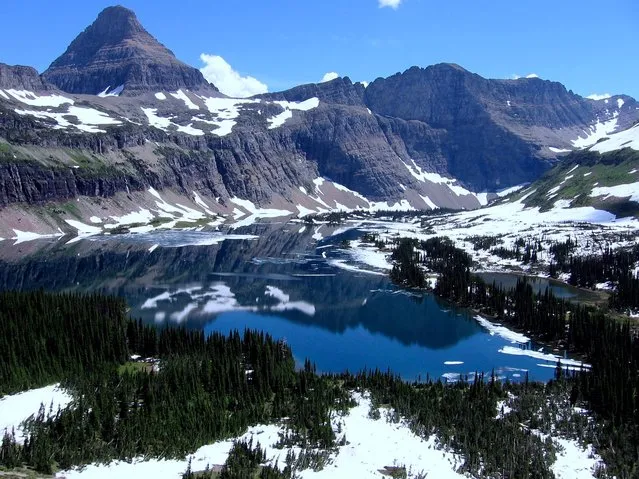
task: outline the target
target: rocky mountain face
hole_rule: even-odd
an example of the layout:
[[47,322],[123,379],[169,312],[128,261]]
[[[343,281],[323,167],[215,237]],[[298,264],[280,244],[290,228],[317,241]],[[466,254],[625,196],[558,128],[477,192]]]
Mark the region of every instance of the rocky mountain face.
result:
[[[585,99],[567,90],[562,84],[535,78],[525,78],[514,80],[490,80],[469,72],[455,64],[442,64],[424,68],[412,67],[406,72],[372,82],[365,91],[364,100],[368,107],[377,114],[410,122],[419,122],[431,128],[446,131],[446,138],[441,145],[447,172],[477,190],[493,189],[533,180],[543,172],[557,155],[558,150],[573,149],[572,141],[599,121],[620,120],[619,128],[628,127],[637,117],[637,102],[627,96],[623,112],[617,102],[618,96],[610,100],[610,105]],[[430,148],[424,148],[407,141],[412,157],[431,164]]]
[[23,66],[11,66],[0,62],[0,89],[9,89],[26,90],[34,92],[41,92],[54,90],[55,88],[42,79],[38,73],[33,67]]
[[170,50],[160,43],[144,29],[132,11],[120,6],[106,8],[100,13],[96,20],[71,43],[63,55],[56,59],[43,74],[44,79],[66,92],[95,95],[104,92],[122,91],[124,94],[131,95],[146,91],[189,89],[213,89],[198,70],[179,61]]
[[[477,208],[496,194],[486,193],[537,179],[570,151],[586,148],[639,120],[639,104],[627,95],[596,101],[577,96],[559,83],[535,78],[490,81],[453,64],[416,67],[365,86],[345,78],[244,99],[226,98],[206,82],[199,71],[180,62],[142,27],[132,12],[119,6],[103,11],[41,77],[31,68],[0,65],[0,209],[0,231],[18,228],[16,215],[7,213],[25,205],[36,205],[41,211],[25,220],[31,229],[39,227],[44,207],[48,225],[65,229],[89,217],[119,224],[133,212],[143,211],[142,217],[176,214],[167,204],[192,220],[193,214],[174,205],[185,205],[207,216],[223,214],[236,219],[246,215],[300,214],[346,208],[394,209]],[[73,208],[48,207],[53,203],[64,204],[74,200]],[[151,191],[164,195],[159,200]]]

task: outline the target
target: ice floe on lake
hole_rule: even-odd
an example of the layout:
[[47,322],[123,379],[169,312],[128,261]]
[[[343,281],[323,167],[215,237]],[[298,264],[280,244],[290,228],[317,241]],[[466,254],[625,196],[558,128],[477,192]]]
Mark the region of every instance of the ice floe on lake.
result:
[[529,349],[524,349],[511,346],[504,346],[499,351],[500,353],[518,356],[525,356],[549,362],[544,364],[538,364],[538,366],[545,367],[555,367],[559,362],[563,368],[571,367],[581,369],[590,369],[590,365],[577,360],[561,357],[557,355]]
[[491,322],[482,316],[476,315],[475,320],[484,328],[489,331],[491,335],[497,335],[501,337],[514,343],[520,343],[527,344],[531,339],[523,334],[513,331],[499,324],[496,324]]

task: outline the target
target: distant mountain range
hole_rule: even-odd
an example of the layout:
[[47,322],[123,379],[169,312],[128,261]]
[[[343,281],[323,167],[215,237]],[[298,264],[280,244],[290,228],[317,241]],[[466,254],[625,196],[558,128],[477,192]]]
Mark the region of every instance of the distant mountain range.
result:
[[245,99],[227,98],[196,69],[185,64],[143,28],[132,11],[119,6],[107,8],[41,76],[31,67],[0,65],[0,236],[11,237],[12,230],[46,233],[68,231],[95,232],[125,225],[158,224],[168,227],[184,222],[219,221],[219,215],[239,219],[355,208],[384,209],[478,208],[506,188],[538,179],[570,152],[588,148],[612,134],[626,130],[639,120],[639,102],[625,94],[601,100],[585,99],[556,82],[533,78],[510,80],[485,79],[454,64],[414,67],[387,78],[379,78],[366,86],[344,78]]

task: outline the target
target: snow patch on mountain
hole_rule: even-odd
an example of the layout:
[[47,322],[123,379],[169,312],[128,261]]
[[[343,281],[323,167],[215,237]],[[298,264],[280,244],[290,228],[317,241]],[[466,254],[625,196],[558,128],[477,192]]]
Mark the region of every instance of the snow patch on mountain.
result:
[[603,197],[607,198],[612,197],[623,198],[627,198],[631,201],[639,203],[639,182],[634,182],[636,183],[624,184],[608,187],[594,187],[590,194],[590,197]]
[[301,102],[275,101],[274,103],[282,107],[284,111],[277,115],[268,119],[269,129],[274,129],[284,125],[287,120],[293,117],[292,110],[305,111],[309,111],[319,106],[319,99],[315,97]]
[[10,89],[4,91],[20,102],[30,106],[43,107],[58,107],[64,104],[74,104],[74,100],[60,95],[46,95],[40,96],[31,91]]
[[617,150],[624,148],[631,148],[639,151],[639,124],[638,124],[626,130],[613,134],[607,139],[598,143],[590,148],[591,151],[596,151],[600,153],[604,153]]
[[456,184],[458,180],[451,178],[447,178],[433,172],[424,172],[420,166],[416,164],[414,160],[411,160],[412,166],[404,162],[403,163],[413,177],[422,182],[428,182],[445,185],[457,196],[473,195],[475,194],[459,185]]
[[124,89],[124,85],[121,85],[117,87],[110,91],[108,90],[112,87],[109,86],[102,91],[97,96],[102,98],[109,97],[116,97],[120,95]]
[[419,195],[422,199],[431,210],[439,209],[438,208],[438,206],[427,196],[423,196]]
[[274,129],[280,127],[285,124],[287,120],[293,117],[292,111],[286,108],[283,112],[273,117],[267,119],[269,124],[268,129]]
[[171,125],[173,124],[170,119],[161,117],[157,115],[157,108],[141,108],[143,112],[147,117],[149,125],[160,129],[165,130]]
[[[37,118],[54,120],[57,124],[54,128],[67,128],[72,127],[85,132],[94,133],[102,133],[106,131],[95,127],[101,125],[118,125],[123,123],[111,117],[107,114],[94,108],[82,107],[71,105],[66,113],[15,109],[14,111],[20,115],[30,115]],[[76,117],[77,124],[71,121],[66,117]]]
[[202,99],[209,111],[216,116],[217,120],[215,124],[218,128],[211,132],[220,137],[225,136],[231,133],[233,128],[236,124],[236,120],[240,115],[240,106],[248,104],[257,103],[261,100],[254,100],[231,98],[202,97]]
[[185,104],[188,109],[193,110],[199,110],[199,106],[197,106],[181,89],[174,93],[170,93],[170,95],[179,100],[182,100]]
[[167,118],[157,115],[157,108],[147,108],[141,107],[142,110],[146,116],[150,126],[166,131],[171,127],[175,127],[177,131],[193,136],[201,136],[205,134],[202,130],[197,129],[192,126],[192,123],[185,126],[173,123],[170,118]]
[[599,120],[587,130],[583,130],[585,136],[580,136],[571,142],[575,148],[585,148],[593,145],[603,138],[612,133],[618,128],[618,118],[619,112],[615,111],[611,119],[603,122]]

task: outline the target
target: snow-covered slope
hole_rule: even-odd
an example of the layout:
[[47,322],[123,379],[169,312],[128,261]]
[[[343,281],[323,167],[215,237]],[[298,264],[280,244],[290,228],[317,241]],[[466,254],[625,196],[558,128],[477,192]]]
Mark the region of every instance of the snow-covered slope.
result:
[[639,123],[627,129],[602,136],[595,145],[568,154],[563,161],[539,180],[532,184],[525,202],[527,206],[540,207],[543,211],[552,209],[558,204],[565,208],[592,206],[600,210],[606,210],[618,216],[639,215]]
[[610,152],[624,148],[630,148],[639,151],[639,123],[628,129],[615,133],[603,138],[596,144],[590,148],[590,151],[595,151],[601,153]]
[[[113,93],[94,95],[77,95],[53,92],[38,92],[10,89],[0,90],[0,102],[4,102],[16,113],[23,116],[30,116],[42,121],[43,126],[72,132],[106,133],[105,129],[95,127],[104,125],[119,126],[130,124],[147,125],[169,133],[181,133],[193,136],[211,134],[222,137],[231,134],[241,115],[247,116],[258,123],[271,129],[279,128],[294,117],[293,111],[309,111],[319,106],[319,98],[310,98],[301,102],[292,102],[223,98],[183,90],[171,91],[160,91],[132,99],[120,98],[117,89]],[[185,111],[192,111],[193,115],[186,115]],[[91,104],[92,106],[77,106]]]
[[17,441],[21,443],[24,439],[22,424],[29,417],[37,415],[41,407],[44,407],[45,415],[57,413],[58,409],[63,409],[69,405],[73,397],[57,384],[30,390],[17,394],[0,397],[0,435],[15,432]]

